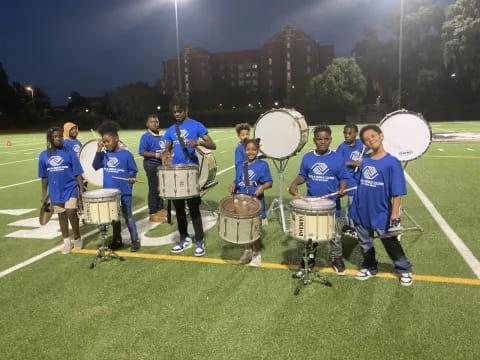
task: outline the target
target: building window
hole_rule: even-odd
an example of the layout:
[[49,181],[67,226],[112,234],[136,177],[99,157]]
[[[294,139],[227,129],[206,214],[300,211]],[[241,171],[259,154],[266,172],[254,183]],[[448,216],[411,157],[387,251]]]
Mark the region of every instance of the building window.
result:
[[286,65],[287,70],[290,70],[291,68],[291,63],[292,62],[288,61],[287,60]]
[[243,70],[244,66],[243,64],[238,64],[238,68],[239,70]]
[[244,78],[244,72],[238,72],[238,78]]
[[271,57],[269,57],[268,60],[268,65],[272,65],[273,61]]
[[258,64],[254,63],[253,65],[252,63],[252,69],[257,69],[258,68]]
[[273,80],[269,80],[269,87],[273,87]]
[[254,79],[252,79],[252,85],[256,86],[257,84],[258,86],[258,80]]
[[306,46],[306,51],[309,52],[311,51],[311,46],[309,45]]
[[286,48],[290,48],[290,43],[291,42],[287,41],[286,46]]
[[291,81],[291,72],[288,71],[287,74],[287,81]]
[[289,51],[288,53],[287,51],[286,58],[289,59],[290,59],[290,55],[291,56]]
[[270,69],[268,70],[268,74],[270,77],[274,74],[273,73],[272,69]]
[[239,86],[244,86],[244,81],[243,80],[239,80],[238,83]]
[[309,74],[311,73],[311,69],[310,66],[307,66],[306,69],[306,73]]
[[235,82],[233,81],[231,81],[231,86],[234,87],[235,86]]
[[309,63],[311,62],[311,58],[310,55],[307,55],[306,58],[306,62]]
[[250,78],[251,76],[251,72],[246,72],[245,75],[246,78]]
[[255,78],[257,77],[258,73],[256,71],[252,71],[252,77]]

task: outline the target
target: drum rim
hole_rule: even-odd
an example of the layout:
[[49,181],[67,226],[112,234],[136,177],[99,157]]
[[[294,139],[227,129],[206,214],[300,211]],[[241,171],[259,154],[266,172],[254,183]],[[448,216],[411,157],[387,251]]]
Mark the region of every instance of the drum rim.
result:
[[[405,162],[412,161],[417,159],[424,155],[427,152],[431,145],[432,141],[432,129],[429,123],[423,116],[423,114],[408,110],[404,109],[400,109],[395,111],[385,115],[385,116],[380,122],[378,126],[381,128],[382,124],[384,124],[387,120],[395,115],[404,114],[409,114],[414,115],[416,116],[426,124],[429,131],[429,142],[426,148],[422,153],[415,157],[411,159],[405,160],[398,160]],[[394,156],[396,155],[391,154]],[[383,133],[383,128],[382,131]]]
[[197,164],[189,163],[187,164],[163,164],[158,166],[158,170],[166,170],[185,169],[190,170],[197,169],[197,171],[199,167]]
[[[109,199],[113,199],[120,198],[121,196],[121,192],[119,189],[113,188],[105,188],[101,189],[96,189],[87,191],[83,193],[83,195],[82,199],[94,200]],[[111,194],[93,197],[91,196],[95,196],[91,193],[99,191],[97,190],[110,190],[114,193]]]
[[[220,216],[225,216],[238,219],[244,219],[257,217],[261,215],[263,209],[262,208],[262,204],[256,197],[244,194],[233,194],[235,195],[230,195],[222,199],[219,204],[219,212]],[[259,206],[259,210],[252,214],[238,214],[227,211],[222,208],[222,205],[229,199],[233,197],[240,197],[252,199],[257,202]]]
[[[292,153],[283,157],[273,157],[263,151],[262,152],[261,146],[259,150],[262,154],[274,160],[283,160],[289,158],[293,156],[302,150],[304,146],[308,143],[309,128],[305,118],[301,113],[294,109],[284,108],[273,108],[269,110],[268,110],[260,115],[256,121],[253,128],[254,132],[254,136],[256,139],[255,132],[258,124],[262,118],[266,115],[271,112],[282,112],[286,113],[290,115],[290,111],[294,111],[300,114],[301,116],[304,120],[307,126],[305,130],[303,131],[307,133],[307,138],[304,144],[300,147],[297,146],[296,150]],[[301,140],[302,134],[302,130],[299,126],[300,138]]]
[[303,201],[300,199],[292,199],[290,202],[290,207],[291,211],[293,211],[297,213],[316,214],[320,214],[331,213],[336,211],[336,204],[335,202],[328,199],[316,199],[325,202],[329,202],[331,206],[330,208],[318,209],[312,209],[311,207],[307,208],[296,206],[296,203],[307,203],[305,204],[311,203],[313,202],[307,201]]

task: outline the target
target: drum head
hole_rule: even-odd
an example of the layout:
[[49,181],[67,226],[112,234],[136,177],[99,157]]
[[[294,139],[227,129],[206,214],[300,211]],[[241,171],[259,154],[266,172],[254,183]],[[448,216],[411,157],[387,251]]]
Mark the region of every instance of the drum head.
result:
[[308,213],[309,214],[314,214],[327,213],[334,212],[336,208],[336,203],[330,200],[312,197],[308,198],[302,199],[294,199],[290,202],[290,206],[292,211]]
[[219,205],[221,214],[224,214],[236,217],[251,217],[260,216],[262,209],[262,205],[260,201],[255,197],[243,194],[236,195],[232,195],[221,200]]
[[303,116],[295,110],[287,109],[273,109],[261,115],[256,124],[254,130],[254,138],[261,138],[260,151],[268,157],[281,160],[294,155],[297,151],[301,150],[302,134],[301,124],[296,119],[303,119]]
[[105,198],[109,199],[114,198],[121,195],[121,193],[119,189],[107,188],[103,188],[105,189],[100,189],[92,190],[85,192],[84,191],[83,198],[86,199],[105,199]]
[[[84,175],[88,182],[94,185],[99,186],[103,186],[103,169],[95,170],[92,165],[95,155],[97,151],[97,140],[90,140],[84,144],[80,150],[79,155],[79,160],[81,164],[84,171]],[[123,149],[127,149],[126,145],[120,141],[120,147]]]
[[404,110],[400,110],[389,114],[380,122],[380,127],[384,134],[384,139],[383,143],[385,151],[394,156],[401,161],[410,161],[418,158],[426,152],[430,145],[432,137],[431,127],[424,118],[419,114]]

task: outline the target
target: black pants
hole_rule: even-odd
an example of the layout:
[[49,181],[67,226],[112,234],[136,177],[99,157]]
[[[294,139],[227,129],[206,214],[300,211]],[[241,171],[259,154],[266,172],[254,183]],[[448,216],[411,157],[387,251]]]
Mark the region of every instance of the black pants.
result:
[[191,216],[195,234],[195,241],[202,241],[204,236],[203,227],[200,211],[201,197],[197,197],[184,200],[173,200],[174,207],[175,207],[179,233],[180,233],[180,238],[182,241],[188,236],[187,227],[187,218],[185,208],[185,202],[188,204],[190,215]]
[[157,172],[157,167],[162,164],[157,162],[144,159],[143,165],[148,179],[148,201],[149,213],[153,214],[164,208],[164,203],[163,199],[159,195],[159,190],[158,188],[159,184]]

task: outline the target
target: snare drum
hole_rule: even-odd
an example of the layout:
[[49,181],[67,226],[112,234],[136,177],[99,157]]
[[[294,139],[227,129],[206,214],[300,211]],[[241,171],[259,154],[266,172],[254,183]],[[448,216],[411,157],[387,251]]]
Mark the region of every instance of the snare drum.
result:
[[306,241],[310,239],[315,242],[320,242],[329,241],[335,238],[335,219],[336,203],[330,200],[317,198],[306,198],[305,200],[301,199],[295,199],[290,202],[291,216],[290,230],[291,236],[299,240]]
[[237,244],[250,244],[257,240],[261,237],[261,219],[262,205],[260,201],[254,197],[242,194],[228,196],[220,201],[219,208],[220,212],[219,219],[219,234],[221,238],[227,242]]
[[86,192],[83,195],[83,206],[85,223],[98,225],[111,223],[113,221],[119,221],[121,212],[121,192],[117,189],[106,188],[104,189],[99,189]]
[[281,108],[283,109],[273,109],[261,115],[255,124],[254,133],[254,138],[261,138],[260,150],[263,154],[270,158],[278,160],[286,159],[294,155],[302,149],[306,143],[308,138],[308,126],[302,114],[292,109]]
[[157,173],[159,181],[159,196],[165,199],[186,199],[195,197],[200,195],[199,176],[199,169],[197,164],[179,164],[173,165],[162,165],[158,167]]

